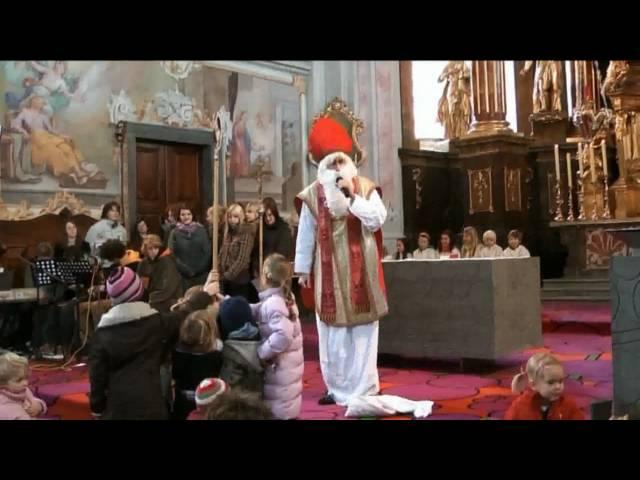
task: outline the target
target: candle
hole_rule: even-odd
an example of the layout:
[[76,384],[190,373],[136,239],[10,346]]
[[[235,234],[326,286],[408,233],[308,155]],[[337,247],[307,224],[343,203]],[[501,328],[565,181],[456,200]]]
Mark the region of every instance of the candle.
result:
[[583,172],[583,157],[582,159],[583,152],[582,147],[582,143],[578,143],[578,157],[579,171],[580,179],[582,182]]
[[567,179],[569,189],[571,189],[573,185],[572,180],[571,158],[571,155],[568,151],[566,154],[567,173],[568,181]]
[[560,172],[559,151],[559,146],[557,143],[554,147],[555,164],[556,180],[558,183],[560,180]]
[[589,144],[588,148],[589,148],[590,167],[591,173],[591,179],[594,184],[596,181],[595,161],[593,149],[593,145]]
[[603,163],[603,169],[605,180],[606,183],[608,176],[608,169],[607,162],[608,164],[607,158],[606,147],[606,143],[604,139],[601,142],[602,159]]

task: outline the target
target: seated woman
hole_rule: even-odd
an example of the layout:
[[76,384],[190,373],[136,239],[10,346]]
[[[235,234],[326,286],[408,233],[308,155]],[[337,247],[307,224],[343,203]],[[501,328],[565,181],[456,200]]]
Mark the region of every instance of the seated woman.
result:
[[407,252],[406,243],[406,239],[396,239],[396,252],[393,257],[394,260],[402,260],[411,259],[412,257],[411,253]]
[[86,162],[70,137],[61,134],[54,130],[44,110],[47,101],[41,96],[33,94],[23,102],[22,109],[16,118],[11,121],[11,128],[23,134],[24,138],[31,141],[32,151],[31,155],[32,163],[36,170],[42,172],[46,169],[56,177],[67,175],[73,179],[76,184],[84,184],[91,178],[99,174],[103,175],[95,165]]
[[140,253],[142,257],[145,256],[143,248],[144,241],[146,236],[150,233],[147,225],[144,219],[139,218],[136,222],[132,229],[129,244],[129,248]]
[[483,245],[480,250],[479,255],[480,258],[497,258],[502,257],[503,253],[502,248],[498,245],[496,243],[497,238],[496,233],[492,230],[486,230],[483,235]]
[[429,246],[430,238],[429,234],[426,232],[420,232],[418,238],[418,248],[413,253],[413,259],[417,260],[432,259],[437,259],[437,253],[434,249]]
[[158,235],[152,234],[146,236],[143,246],[147,257],[143,259],[138,268],[138,274],[143,280],[147,289],[150,306],[161,313],[169,312],[171,308],[180,298],[182,294],[182,280],[174,258],[170,250],[165,248],[162,241]]
[[511,230],[508,234],[508,247],[504,249],[503,253],[503,257],[516,258],[516,257],[525,258],[530,257],[530,253],[526,247],[521,244],[522,238],[522,233],[518,230]]
[[470,226],[464,228],[463,233],[463,243],[461,251],[461,258],[474,258],[478,257],[480,252],[481,246],[479,243],[477,230],[474,227]]
[[89,243],[79,236],[77,225],[72,221],[66,221],[65,228],[64,240],[56,244],[54,251],[54,259],[61,261],[79,261],[88,259],[90,255],[91,251]]
[[460,251],[453,245],[452,240],[452,232],[448,229],[441,232],[440,239],[438,245],[438,259],[456,259],[460,258]]

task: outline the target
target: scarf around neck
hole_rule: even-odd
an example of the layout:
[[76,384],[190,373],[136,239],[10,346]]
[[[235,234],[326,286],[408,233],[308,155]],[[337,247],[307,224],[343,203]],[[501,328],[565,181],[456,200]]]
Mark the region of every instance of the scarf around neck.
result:
[[197,222],[192,222],[188,224],[184,224],[180,222],[179,221],[176,225],[177,229],[186,233],[191,234],[200,226],[202,226]]

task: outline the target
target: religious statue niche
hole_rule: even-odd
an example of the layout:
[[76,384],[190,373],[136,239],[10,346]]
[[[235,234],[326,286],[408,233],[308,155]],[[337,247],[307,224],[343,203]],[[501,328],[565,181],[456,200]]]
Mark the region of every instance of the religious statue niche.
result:
[[[543,113],[562,112],[562,67],[560,61],[542,60],[537,60],[535,63],[535,75],[533,92],[532,97],[534,115]],[[519,74],[523,75],[527,74],[533,65],[534,61],[526,61],[524,67]]]
[[606,97],[601,95],[605,88],[602,83],[597,61],[577,60],[571,63],[571,72],[574,84],[571,93],[573,97],[574,109],[572,113],[572,119],[575,126],[579,128],[581,136],[585,139],[590,139],[593,131],[596,114],[601,108],[606,107]]
[[483,169],[468,170],[469,192],[469,214],[484,212],[494,212],[492,197],[492,169],[491,167]]
[[588,229],[585,232],[586,242],[586,246],[585,250],[586,254],[586,270],[605,270],[609,268],[611,257],[616,256],[629,256],[629,249],[625,242],[618,239],[602,228]]
[[606,154],[606,147],[612,140],[615,118],[610,110],[603,109],[595,116],[590,141],[583,150],[581,159],[582,167],[577,176],[584,193],[583,203],[586,214],[590,215],[592,219],[603,216],[605,209],[604,201],[605,189],[607,179],[608,168],[605,168]]
[[438,78],[438,82],[445,82],[443,92],[438,104],[438,109],[437,116],[438,122],[444,126],[444,137],[448,139],[458,138],[467,134],[471,121],[471,75],[470,70],[464,61],[450,61],[446,66]]
[[521,198],[521,171],[518,167],[514,169],[505,167],[504,172],[505,198],[505,211],[522,211]]

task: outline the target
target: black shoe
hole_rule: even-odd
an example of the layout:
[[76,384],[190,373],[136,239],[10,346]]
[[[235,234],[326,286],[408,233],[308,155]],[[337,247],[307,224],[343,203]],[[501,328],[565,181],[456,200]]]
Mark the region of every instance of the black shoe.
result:
[[335,400],[331,394],[327,392],[324,396],[319,399],[318,404],[321,405],[332,405],[336,403]]

